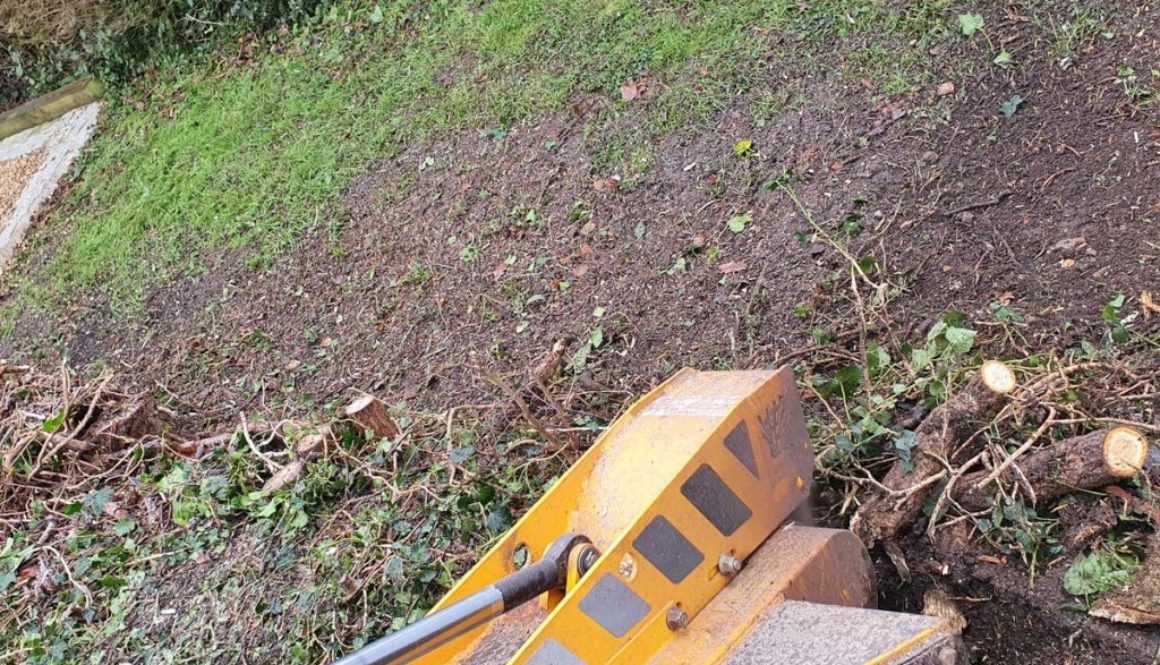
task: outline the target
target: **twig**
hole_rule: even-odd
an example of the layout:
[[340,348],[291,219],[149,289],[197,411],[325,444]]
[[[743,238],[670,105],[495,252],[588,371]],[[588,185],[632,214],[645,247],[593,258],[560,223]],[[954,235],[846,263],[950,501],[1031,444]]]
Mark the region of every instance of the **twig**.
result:
[[971,203],[960,206],[944,212],[941,214],[946,217],[952,217],[961,213],[990,207],[1001,204],[1012,192],[1006,190],[999,193],[994,197],[984,201]]
[[[96,388],[93,397],[82,421],[55,445],[51,449],[42,450],[33,468],[27,477],[32,479],[40,471],[45,461],[53,457],[73,440],[75,436],[86,428],[96,410],[96,404],[102,392],[113,376],[107,374],[104,379]],[[67,409],[64,413],[67,419]]]
[[1051,185],[1058,176],[1075,171],[1075,168],[1068,167],[1060,170],[1047,177],[1044,181],[1040,188],[1040,194],[1044,193]]
[[486,378],[503,391],[517,406],[528,423],[558,450],[562,448],[558,438],[542,424],[540,420],[532,413],[527,403],[501,376],[485,373]]
[[[244,437],[250,450],[265,463],[268,469],[272,473],[276,473],[284,467],[278,463],[272,457],[260,451],[254,442],[250,434],[246,419],[244,414],[240,414],[241,426]],[[276,431],[276,427],[271,429],[271,438]]]
[[1098,423],[1120,425],[1133,427],[1154,433],[1160,433],[1160,425],[1156,425],[1142,422],[1125,419],[1108,417],[1090,417],[1086,418],[1082,418],[1060,419],[1055,421],[1056,424],[1077,424]]
[[1054,419],[1057,413],[1054,408],[1051,408],[1047,417],[1037,430],[1013,453],[1001,464],[996,468],[982,480],[975,485],[975,490],[981,490],[1001,476],[1015,461],[1035,444],[1038,440],[1052,425],[1057,424]]
[[71,570],[65,558],[58,549],[52,546],[45,546],[45,549],[52,552],[59,560],[70,583],[77,588],[80,589],[85,596],[89,607],[95,605],[93,597],[88,587],[74,578]]

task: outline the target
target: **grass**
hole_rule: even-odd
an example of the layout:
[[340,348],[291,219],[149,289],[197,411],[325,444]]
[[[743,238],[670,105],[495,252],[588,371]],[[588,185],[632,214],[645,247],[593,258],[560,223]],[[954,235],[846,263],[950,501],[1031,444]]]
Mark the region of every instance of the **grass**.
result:
[[[44,303],[80,291],[105,291],[117,310],[135,312],[151,287],[182,274],[213,270],[221,250],[242,250],[257,269],[291,248],[304,232],[337,228],[342,189],[374,159],[394,153],[413,141],[433,140],[445,132],[502,127],[561,108],[579,92],[608,95],[617,111],[593,122],[614,122],[627,103],[619,101],[619,85],[645,75],[659,84],[645,104],[644,145],[681,128],[703,125],[732,100],[765,81],[766,57],[785,37],[811,44],[833,37],[875,34],[874,45],[854,54],[859,65],[881,68],[891,91],[902,91],[921,74],[918,60],[885,58],[882,37],[938,39],[946,35],[945,4],[831,1],[803,5],[787,0],[675,3],[501,0],[484,5],[447,0],[433,3],[396,3],[383,7],[353,1],[333,8],[321,23],[258,44],[279,51],[242,66],[221,63],[169,73],[141,87],[143,102],[128,101],[112,108],[75,189],[53,217],[50,233],[60,247],[47,269],[43,292],[20,306]],[[816,65],[787,48],[780,58],[807,68]],[[609,156],[617,146],[590,148]],[[445,163],[454,157],[433,155]]]

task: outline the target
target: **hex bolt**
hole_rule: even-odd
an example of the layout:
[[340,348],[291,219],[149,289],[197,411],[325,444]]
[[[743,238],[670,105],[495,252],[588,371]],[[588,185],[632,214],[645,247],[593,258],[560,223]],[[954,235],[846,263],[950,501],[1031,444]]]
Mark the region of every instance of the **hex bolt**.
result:
[[735,575],[741,571],[743,567],[743,563],[730,553],[725,553],[719,557],[717,566],[720,573],[727,576],[731,576]]
[[667,626],[670,630],[675,631],[682,629],[687,628],[689,621],[689,616],[683,609],[678,606],[674,606],[667,611],[666,622]]
[[578,558],[578,564],[580,576],[586,574],[593,566],[599,557],[599,553],[597,549],[589,545],[581,553]]

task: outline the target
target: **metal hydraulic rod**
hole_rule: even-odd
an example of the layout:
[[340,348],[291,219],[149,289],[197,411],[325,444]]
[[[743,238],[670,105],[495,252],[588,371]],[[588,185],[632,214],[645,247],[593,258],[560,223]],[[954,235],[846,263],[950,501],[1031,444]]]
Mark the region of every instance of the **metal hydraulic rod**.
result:
[[[590,542],[587,537],[566,533],[551,544],[542,559],[530,564],[475,593],[404,628],[388,635],[337,661],[334,665],[407,665],[460,636],[546,592],[564,588],[567,583],[570,554],[574,548],[586,545]],[[579,560],[578,574],[582,575],[591,564],[592,557],[584,557]]]

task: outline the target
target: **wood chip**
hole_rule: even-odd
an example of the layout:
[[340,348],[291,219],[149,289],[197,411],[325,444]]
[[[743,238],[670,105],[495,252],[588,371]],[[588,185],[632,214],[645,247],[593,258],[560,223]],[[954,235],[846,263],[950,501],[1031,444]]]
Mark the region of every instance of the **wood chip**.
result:
[[1149,291],[1145,291],[1141,293],[1140,299],[1140,303],[1143,315],[1146,320],[1150,319],[1151,314],[1156,313],[1160,314],[1160,306],[1155,303],[1153,294]]
[[1048,252],[1077,252],[1087,248],[1088,243],[1085,237],[1081,236],[1080,237],[1070,238],[1060,240],[1049,248]]
[[947,593],[938,587],[930,587],[924,594],[924,604],[922,612],[924,615],[944,619],[956,631],[960,632],[968,627],[968,622],[953,600],[952,601]]
[[29,180],[43,165],[45,158],[44,150],[40,149],[25,154],[15,159],[0,161],[0,220],[7,218],[22,194]]

